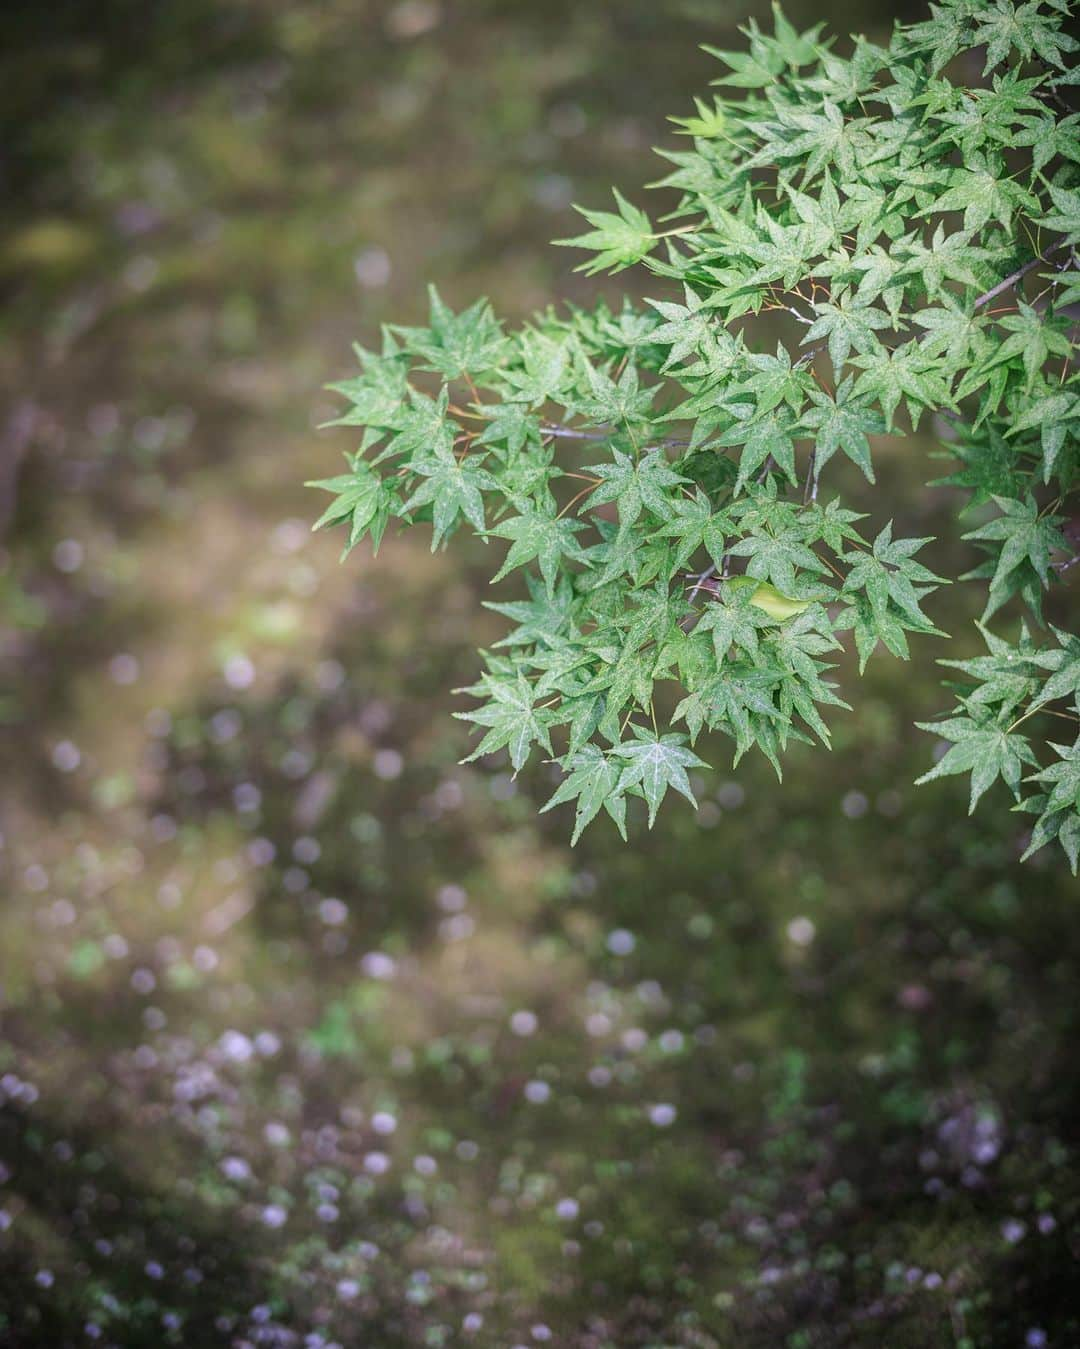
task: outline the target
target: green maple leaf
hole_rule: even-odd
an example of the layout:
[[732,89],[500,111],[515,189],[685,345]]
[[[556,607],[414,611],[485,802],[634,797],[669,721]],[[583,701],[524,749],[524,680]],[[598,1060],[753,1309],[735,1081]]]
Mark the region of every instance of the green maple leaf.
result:
[[850,707],[821,676],[831,667],[817,657],[842,647],[832,630],[827,614],[821,608],[811,608],[779,628],[769,639],[769,652],[784,671],[779,688],[779,708],[785,720],[790,722],[792,713],[797,713],[827,746],[830,742],[830,733],[816,707],[818,703],[845,708]]
[[823,47],[819,40],[823,25],[818,24],[801,33],[785,18],[778,0],[772,0],[771,9],[774,27],[774,32],[771,42],[772,49],[778,53],[788,67],[793,71],[820,59],[823,54]]
[[1056,649],[1043,654],[1043,662],[1052,672],[1032,704],[1033,709],[1042,707],[1052,702],[1068,698],[1076,699],[1080,692],[1080,638],[1055,629],[1055,633],[1061,645]]
[[675,732],[661,736],[638,727],[633,727],[635,740],[614,745],[611,755],[626,761],[617,785],[621,793],[638,786],[647,801],[649,813],[649,828],[653,827],[658,809],[669,787],[674,788],[696,807],[696,802],[686,772],[687,768],[708,766],[686,746],[686,737]]
[[1021,704],[1033,698],[1040,686],[1041,676],[1035,650],[1026,626],[1021,624],[1020,640],[1014,645],[1001,639],[980,625],[980,629],[990,654],[963,660],[941,660],[938,664],[959,670],[975,683],[976,687],[964,695],[965,704],[973,706],[998,707],[998,716],[1010,717]]
[[909,659],[909,649],[904,630],[898,616],[888,606],[874,605],[866,594],[855,595],[855,601],[835,619],[834,627],[837,632],[853,630],[859,661],[860,674],[864,673],[868,662],[880,642],[896,657],[903,660]]
[[1055,811],[1047,809],[1047,795],[1041,794],[1018,803],[1014,809],[1036,814],[1038,818],[1033,828],[1030,842],[1021,859],[1026,860],[1040,849],[1056,839],[1065,851],[1075,877],[1080,861],[1080,814],[1074,807]]
[[894,328],[894,321],[890,315],[866,302],[860,303],[847,291],[841,293],[837,303],[824,303],[816,307],[817,317],[802,340],[804,345],[827,337],[829,354],[835,376],[838,380],[852,348],[861,353],[875,353],[881,350],[881,344],[875,335],[877,331]]
[[328,425],[357,425],[391,429],[397,425],[408,391],[408,365],[394,342],[388,337],[386,349],[381,356],[355,344],[354,351],[363,368],[362,375],[329,385],[328,389],[346,398],[352,406],[340,417],[332,421]]
[[773,702],[771,691],[778,681],[777,671],[741,664],[726,666],[722,674],[689,694],[675,709],[672,721],[685,720],[691,736],[695,740],[703,726],[725,730],[734,736],[736,743],[736,761],[756,743],[768,752],[770,725],[780,720],[782,715]]
[[610,585],[625,576],[630,576],[636,582],[640,570],[643,545],[640,533],[634,530],[620,529],[605,521],[598,521],[597,526],[601,534],[601,541],[588,549],[585,554],[585,562],[594,569],[584,584],[591,590],[599,590]]
[[683,118],[673,117],[668,119],[681,129],[679,133],[701,139],[711,139],[724,134],[727,118],[723,105],[716,99],[710,107],[703,99],[695,97],[694,101],[697,112],[696,116]]
[[496,446],[503,445],[509,455],[516,455],[530,442],[540,442],[540,421],[521,402],[484,405],[483,414],[489,423],[478,438],[480,444]]
[[706,604],[695,629],[696,634],[711,634],[717,667],[721,664],[733,646],[739,647],[753,660],[758,652],[758,630],[767,621],[762,611],[752,604],[753,587],[744,587],[727,597]]
[[583,748],[597,732],[604,711],[605,701],[601,694],[580,694],[583,681],[579,680],[570,687],[565,688],[563,700],[552,714],[552,725],[568,725],[568,754],[573,755]]
[[987,51],[984,73],[1002,63],[1015,49],[1026,61],[1037,55],[1049,65],[1065,69],[1063,54],[1077,50],[1077,40],[1060,31],[1053,17],[1038,0],[1018,5],[1009,0],[995,0],[990,4],[980,8],[972,45],[986,45]]
[[444,387],[437,399],[432,399],[410,387],[407,401],[398,408],[392,428],[393,434],[372,462],[378,464],[392,458],[418,455],[428,458],[452,458],[456,426],[449,417],[449,389]]
[[625,795],[618,789],[623,767],[622,763],[609,757],[596,745],[587,745],[561,763],[569,774],[550,799],[541,809],[541,813],[572,800],[576,801],[575,824],[570,846],[575,846],[583,831],[603,807],[615,822],[625,842],[627,836],[625,823],[626,805]]
[[746,285],[755,286],[777,281],[786,289],[793,287],[805,276],[811,259],[822,256],[836,237],[836,230],[826,223],[783,225],[763,210],[757,218],[764,238],[746,246],[744,252],[759,265],[746,280]]
[[944,224],[938,224],[929,245],[919,239],[913,240],[907,250],[906,273],[921,285],[930,299],[951,300],[952,294],[947,288],[947,283],[953,282],[979,289],[980,281],[973,268],[991,255],[985,250],[972,244],[973,230],[956,231],[946,236]]
[[489,535],[513,541],[512,546],[500,569],[492,579],[492,585],[511,572],[536,558],[549,595],[553,595],[563,558],[580,562],[588,560],[575,536],[585,526],[579,521],[559,518],[552,508],[531,506],[518,515],[491,527]]
[[332,492],[335,498],[311,528],[315,530],[348,522],[350,528],[349,537],[341,559],[346,557],[367,533],[371,534],[376,555],[394,503],[393,494],[365,460],[357,459],[352,462],[352,472],[332,479],[309,481],[306,486]]
[[820,539],[838,556],[843,553],[845,542],[851,542],[864,547],[865,542],[858,530],[854,528],[855,523],[865,518],[864,514],[848,510],[841,506],[839,497],[824,505],[814,501],[803,514],[807,518],[808,538]]
[[896,319],[903,288],[902,277],[908,270],[908,263],[902,255],[902,250],[891,251],[875,243],[864,252],[857,254],[844,269],[862,274],[855,295],[855,300],[862,304],[870,304],[880,298],[884,301],[890,314]]
[[1046,114],[1045,108],[1040,105],[1040,116],[1028,120],[1022,133],[1015,138],[1016,144],[1030,147],[1034,170],[1041,171],[1055,156],[1076,163],[1080,158],[1080,115],[1074,114],[1058,121]]
[[959,427],[959,439],[947,443],[948,455],[958,460],[962,467],[952,474],[932,482],[931,486],[958,486],[970,491],[972,497],[964,508],[965,512],[986,504],[996,497],[1014,497],[1021,493],[1023,480],[1018,458],[997,427],[985,422],[976,432],[966,426]]
[[527,573],[525,578],[530,600],[505,603],[483,602],[485,607],[509,619],[518,625],[512,632],[495,644],[496,648],[548,644],[566,637],[572,638],[578,636],[574,620],[575,602],[570,578],[565,574],[559,576],[555,585],[551,590],[537,578]]
[[[582,687],[582,680],[595,665],[595,653],[584,639],[573,640],[551,639],[524,657],[530,671],[540,672],[535,687],[536,698],[548,699],[553,692],[562,695],[564,700],[575,697]],[[568,715],[560,702],[558,713],[560,720],[566,720]]]
[[433,285],[428,289],[430,308],[428,329],[395,326],[393,331],[402,341],[407,350],[414,352],[423,359],[426,368],[452,379],[468,374],[479,375],[494,368],[506,351],[506,341],[486,299],[479,300],[457,316],[448,308]]
[[900,50],[910,53],[919,52],[929,52],[931,73],[936,74],[970,43],[970,34],[967,22],[967,10],[963,9],[952,0],[942,4],[929,4],[931,18],[908,28],[904,31],[898,44]]
[[654,315],[636,310],[628,299],[624,296],[623,307],[617,315],[599,317],[597,343],[610,351],[615,348],[622,354],[629,354],[654,346],[654,333],[659,325]]
[[637,368],[630,363],[616,381],[591,364],[585,363],[585,373],[588,383],[588,394],[576,396],[573,406],[595,426],[607,422],[617,425],[638,423],[647,420],[650,408],[657,392],[655,388],[640,389]]
[[1005,76],[995,75],[992,89],[972,89],[967,97],[959,97],[959,91],[955,90],[952,105],[935,113],[935,119],[949,128],[941,137],[939,143],[944,150],[955,142],[965,159],[984,146],[1013,147],[1023,141],[1017,134],[1034,114],[1041,123],[1045,108],[1031,93],[1041,82],[1037,79],[1021,79],[1016,71],[1009,71]]
[[851,397],[852,381],[849,377],[838,386],[835,399],[822,389],[815,388],[810,394],[813,405],[804,412],[799,426],[814,434],[815,453],[814,470],[817,477],[837,451],[842,451],[863,473],[871,484],[875,482],[869,436],[884,434],[885,419],[870,406]]
[[917,343],[909,343],[892,352],[883,350],[878,353],[855,358],[854,363],[864,371],[856,380],[852,390],[854,398],[875,399],[879,401],[885,416],[887,429],[891,430],[896,409],[901,399],[905,400],[913,425],[917,427],[923,409],[955,406],[938,362],[927,357]]
[[920,728],[951,742],[950,748],[933,768],[916,780],[917,786],[945,776],[957,774],[971,774],[969,814],[973,813],[979,799],[999,777],[1019,797],[1021,776],[1024,765],[1035,765],[1037,761],[1027,737],[1009,730],[995,721],[978,721],[969,716],[957,716],[944,721],[929,723],[916,723]]
[[661,371],[666,372],[706,345],[710,337],[715,334],[717,323],[715,313],[695,292],[685,288],[686,305],[656,300],[647,301],[666,321],[651,331],[650,342],[671,348]]
[[1049,189],[1055,210],[1042,216],[1040,223],[1047,228],[1065,235],[1064,243],[1069,246],[1080,242],[1080,189],[1064,189],[1051,184]]
[[1033,497],[1029,496],[1023,501],[997,497],[993,500],[1003,513],[979,528],[964,535],[965,539],[990,541],[1001,544],[990,584],[990,596],[983,617],[984,622],[1015,592],[1022,577],[1016,574],[1023,564],[1029,564],[1043,585],[1049,586],[1050,561],[1052,550],[1066,551],[1066,544],[1060,530],[1061,517],[1042,513]]
[[977,361],[982,357],[988,346],[988,340],[985,334],[985,320],[977,314],[970,314],[954,304],[947,303],[941,306],[929,307],[913,315],[914,323],[925,330],[927,334],[918,343],[924,358],[937,358],[945,356],[956,365]]
[[629,647],[639,647],[648,640],[662,641],[677,622],[689,612],[688,604],[679,596],[671,594],[665,582],[657,582],[651,589],[633,591],[634,605],[619,622],[627,631],[626,641]]
[[653,684],[658,662],[658,653],[655,648],[645,651],[635,650],[633,645],[628,642],[611,652],[612,657],[585,687],[585,694],[603,694],[605,701],[604,713],[599,725],[600,732],[613,742],[619,739],[621,717],[626,706],[647,709],[652,701]]
[[722,567],[726,524],[724,516],[715,509],[708,495],[698,487],[692,498],[678,497],[673,501],[673,518],[650,537],[674,539],[676,544],[671,563],[671,574],[684,567],[692,556],[701,548],[705,549],[716,568]]
[[755,415],[763,415],[785,404],[795,411],[800,407],[806,394],[813,386],[813,379],[808,370],[792,366],[790,355],[783,346],[778,346],[776,354],[760,353],[747,353],[750,370],[731,386],[727,401],[732,405],[752,401]]
[[1032,388],[1045,362],[1052,354],[1067,357],[1072,355],[1072,345],[1066,335],[1067,321],[1063,319],[1052,320],[1021,300],[1016,314],[1007,314],[997,320],[999,325],[1011,334],[983,363],[982,369],[990,370],[1001,364],[1021,358],[1027,380],[1028,389]]
[[826,173],[814,196],[799,191],[789,184],[785,184],[785,191],[799,218],[805,224],[815,227],[830,246],[839,239],[846,225],[850,223],[845,203],[841,202],[831,175]]
[[725,51],[703,43],[703,50],[729,67],[730,73],[717,79],[714,83],[748,89],[763,88],[773,84],[776,78],[784,68],[785,63],[782,53],[774,46],[767,46],[759,40],[752,43],[750,52]]
[[734,490],[737,495],[749,482],[753,475],[771,460],[781,469],[792,483],[796,482],[794,446],[795,417],[786,409],[765,413],[737,423],[720,437],[718,443],[722,445],[739,445],[743,447],[739,462],[739,468]]
[[1063,266],[1060,271],[1044,272],[1038,273],[1041,280],[1055,283],[1055,305],[1060,313],[1066,307],[1080,302],[1080,270]]
[[937,631],[922,612],[920,602],[923,596],[938,585],[942,579],[914,560],[912,555],[932,539],[893,540],[891,521],[875,539],[871,553],[853,552],[844,555],[851,566],[842,590],[846,595],[860,590],[864,592],[876,617],[883,622],[887,617],[890,604],[899,612],[901,625],[912,630],[927,632]]
[[798,571],[808,571],[828,575],[828,566],[807,546],[805,530],[796,522],[775,532],[769,531],[755,532],[729,545],[728,551],[732,557],[747,557],[747,576],[769,581],[788,596],[799,590]]
[[463,762],[471,762],[482,756],[507,747],[515,773],[527,762],[533,744],[538,743],[550,754],[552,750],[547,716],[536,709],[534,691],[522,673],[514,677],[495,677],[486,672],[477,685],[460,691],[488,697],[488,703],[470,711],[453,713],[455,717],[489,728],[478,746]]
[[716,674],[716,660],[708,635],[695,630],[685,631],[680,625],[670,630],[661,647],[655,671],[657,679],[677,678],[685,688],[694,688]]
[[502,378],[509,387],[511,399],[515,402],[523,402],[533,407],[551,400],[557,400],[567,387],[572,350],[572,345],[565,336],[554,336],[544,333],[525,331],[520,340],[521,368],[510,368],[502,371]]
[[[1043,481],[1048,483],[1057,468],[1058,458],[1069,437],[1075,439],[1080,431],[1080,397],[1074,379],[1072,387],[1058,388],[1039,382],[1031,391],[1027,406],[1021,405],[1005,434],[1008,439],[1038,427],[1043,459]],[[1011,447],[1007,447],[1004,453],[1010,453]],[[1009,495],[1003,491],[999,495]]]
[[784,162],[793,158],[800,161],[800,180],[804,189],[831,165],[837,168],[841,180],[846,180],[857,173],[856,164],[860,155],[865,159],[872,154],[870,138],[867,131],[868,119],[845,118],[839,107],[827,97],[817,111],[798,106],[776,108],[777,118],[784,130],[796,133],[782,140],[767,143],[748,162],[753,164],[762,160]]
[[402,512],[407,515],[426,505],[433,506],[433,536],[431,550],[435,551],[459,515],[463,515],[478,533],[485,533],[485,521],[482,491],[496,489],[498,485],[490,473],[466,459],[458,460],[451,452],[412,460],[410,470],[425,479],[402,507]]
[[581,264],[575,269],[591,276],[604,271],[619,272],[643,260],[655,248],[656,238],[648,216],[625,199],[616,188],[613,192],[619,213],[591,210],[578,206],[574,207],[593,228],[588,232],[573,238],[554,241],[558,245],[588,250],[596,254],[595,258]]
[[589,465],[585,471],[603,480],[589,495],[587,505],[591,508],[614,501],[618,505],[620,529],[627,530],[638,518],[645,507],[662,520],[669,520],[674,512],[675,500],[666,489],[690,481],[670,468],[662,450],[652,449],[636,460],[618,450],[613,451],[613,463]]
[[[1056,832],[1066,851],[1075,875],[1080,851],[1080,736],[1072,746],[1051,743],[1051,747],[1061,760],[1030,776],[1027,780],[1037,782],[1050,790],[1039,801],[1040,813],[1045,820],[1065,811],[1067,817],[1058,822]],[[1025,857],[1041,845],[1034,837]]]
[[530,503],[547,508],[554,506],[554,498],[550,490],[550,484],[562,475],[562,471],[553,466],[554,453],[550,445],[531,443],[518,452],[503,452],[496,446],[495,454],[501,462],[492,462],[490,471],[498,488],[510,505],[519,510],[527,508]]
[[973,231],[982,229],[990,220],[998,220],[1004,229],[1009,230],[1015,212],[1036,213],[1039,207],[1038,200],[1018,183],[1005,175],[1005,170],[988,158],[975,155],[968,164],[946,170],[946,179],[950,186],[921,214],[925,215],[962,210],[964,214],[964,229]]

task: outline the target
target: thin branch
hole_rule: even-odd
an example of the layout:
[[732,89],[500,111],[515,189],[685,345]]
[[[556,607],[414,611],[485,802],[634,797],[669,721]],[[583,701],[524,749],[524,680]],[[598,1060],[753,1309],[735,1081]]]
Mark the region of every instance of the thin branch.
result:
[[799,369],[811,364],[819,353],[825,350],[827,344],[821,343],[811,348],[806,352],[802,354],[794,364],[793,369]]
[[816,470],[817,448],[816,443],[811,451],[804,488],[803,500],[804,505],[809,501],[816,502],[818,491],[818,475]]
[[691,443],[689,440],[672,437],[667,437],[644,447],[643,452],[647,453],[655,449],[672,448],[688,448]]
[[1040,264],[1045,263],[1048,257],[1064,248],[1066,244],[1060,243],[1050,250],[1044,255],[1040,255],[1032,259],[975,300],[973,308],[977,310],[994,299],[1000,294],[1009,289]]
[[[589,430],[564,426],[550,423],[541,423],[542,434],[556,438],[586,441],[597,441],[609,439],[618,432],[618,428],[612,427],[593,429]],[[658,448],[686,448],[690,444],[689,440],[672,437],[668,437],[646,446],[645,451]]]
[[688,602],[692,603],[697,593],[703,586],[717,571],[717,565],[713,563],[698,575],[688,597]]
[[595,441],[609,438],[614,429],[607,429],[587,430],[562,426],[561,425],[544,423],[540,426],[543,434],[559,438]]
[[1040,58],[1038,64],[1049,78],[1048,82],[1037,91],[1039,95],[1044,96],[1051,101],[1067,116],[1072,114],[1075,110],[1059,92],[1054,86],[1055,77],[1060,78],[1060,73],[1053,68],[1048,62]]

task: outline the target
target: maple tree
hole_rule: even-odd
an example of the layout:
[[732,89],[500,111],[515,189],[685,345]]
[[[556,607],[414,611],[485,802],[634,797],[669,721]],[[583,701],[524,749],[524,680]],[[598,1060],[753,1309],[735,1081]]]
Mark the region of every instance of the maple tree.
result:
[[[547,806],[576,803],[574,839],[603,809],[625,835],[627,797],[645,798],[650,826],[669,788],[694,801],[687,769],[705,767],[692,748],[703,730],[730,735],[737,757],[756,747],[777,767],[789,740],[830,740],[823,709],[843,706],[828,660],[851,632],[862,671],[879,647],[907,660],[910,636],[938,632],[923,604],[943,581],[917,557],[929,540],[895,538],[891,521],[869,532],[827,482],[845,457],[873,484],[873,440],[906,435],[935,414],[956,469],[941,481],[966,492],[970,543],[986,557],[967,577],[984,585],[987,655],[956,663],[955,711],[924,726],[949,748],[922,779],[970,774],[972,805],[999,778],[1034,819],[1029,852],[1058,839],[1075,871],[1080,853],[1080,738],[1080,640],[1055,625],[1037,642],[1025,620],[987,626],[1006,605],[1043,626],[1043,597],[1077,559],[1064,529],[1077,478],[1080,393],[1071,305],[1080,301],[1080,138],[1068,98],[1080,79],[1063,0],[942,0],[923,21],[897,26],[887,47],[856,37],[843,57],[816,27],[800,34],[775,7],[773,32],[748,24],[746,51],[711,51],[723,65],[718,94],[675,122],[690,144],[666,155],[678,206],[661,227],[616,191],[614,211],[582,209],[590,230],[561,244],[587,251],[586,274],[640,268],[668,286],[662,298],[545,311],[507,332],[484,300],[454,314],[432,288],[427,327],[387,326],[378,352],[357,348],[360,375],[331,386],[349,405],[336,424],[362,428],[346,473],[315,484],[333,495],[318,525],[345,525],[348,551],[369,535],[377,548],[390,520],[431,524],[433,550],[466,524],[500,550],[493,580],[522,572],[523,598],[489,605],[512,625],[470,690],[480,705],[459,715],[485,732],[472,757],[506,749],[516,771],[536,752],[557,759],[566,775]],[[773,344],[754,344],[755,318],[772,323]],[[657,705],[673,705],[670,728],[660,724]],[[675,682],[679,696],[657,699],[659,685]]]

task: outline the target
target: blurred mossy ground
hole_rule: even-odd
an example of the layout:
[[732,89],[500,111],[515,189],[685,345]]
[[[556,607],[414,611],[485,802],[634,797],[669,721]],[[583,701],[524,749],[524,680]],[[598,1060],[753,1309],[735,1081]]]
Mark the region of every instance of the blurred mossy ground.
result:
[[[512,782],[503,763],[458,767],[467,743],[448,690],[474,678],[476,646],[497,638],[479,545],[432,557],[419,536],[337,567],[337,540],[307,534],[316,505],[298,484],[330,472],[347,439],[315,431],[331,410],[319,387],[349,367],[348,341],[420,315],[428,277],[455,303],[486,291],[504,315],[595,292],[545,240],[571,231],[571,199],[598,203],[615,180],[633,197],[660,169],[645,153],[715,72],[695,44],[733,45],[744,13],[712,3],[246,3],[110,4],[13,7],[0,64],[6,189],[0,215],[0,375],[10,395],[0,436],[3,772],[3,1021],[0,1075],[0,1338],[14,1345],[668,1346],[1066,1346],[1080,1340],[1074,1292],[1079,1237],[1076,888],[1053,856],[1019,867],[1024,825],[999,794],[969,823],[961,786],[909,787],[933,748],[911,725],[945,705],[928,639],[910,667],[880,657],[835,722],[835,752],[792,751],[781,788],[760,763],[731,768],[726,744],[707,744],[698,815],[675,806],[623,848],[602,823],[571,853],[565,816],[536,816],[551,783],[542,765]],[[923,491],[926,443],[883,445],[881,483],[866,507],[907,534],[939,534],[938,559],[954,572],[966,557],[946,497]],[[971,650],[976,599],[958,586],[934,610]]]

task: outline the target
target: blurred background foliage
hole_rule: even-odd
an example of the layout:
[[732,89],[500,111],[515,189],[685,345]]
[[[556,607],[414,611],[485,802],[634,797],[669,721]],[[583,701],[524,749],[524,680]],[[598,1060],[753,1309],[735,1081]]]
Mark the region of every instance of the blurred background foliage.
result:
[[[427,278],[455,304],[485,292],[511,318],[549,300],[598,294],[546,240],[573,231],[572,200],[599,205],[615,181],[634,199],[663,166],[649,155],[716,70],[697,44],[732,45],[751,10],[722,0],[319,0],[104,0],[7,6],[0,63],[0,383],[0,724],[1,728],[0,1340],[10,1345],[602,1346],[1069,1345],[1080,1339],[1074,1289],[1079,1240],[1076,891],[1056,856],[1019,868],[1025,826],[1002,795],[969,823],[961,784],[909,787],[933,747],[910,726],[946,704],[932,662],[945,643],[923,640],[912,668],[881,659],[836,725],[836,752],[793,752],[782,788],[759,763],[730,770],[726,744],[705,745],[699,813],[672,807],[626,848],[602,825],[571,853],[567,819],[535,814],[551,787],[544,767],[512,782],[503,761],[459,768],[468,743],[448,690],[475,677],[475,647],[498,637],[475,549],[430,556],[420,536],[338,568],[335,540],[308,534],[318,505],[299,484],[334,471],[348,434],[315,431],[333,409],[320,386],[350,369],[349,341],[422,316]],[[926,491],[928,441],[878,451],[902,533],[940,535],[938,559],[964,560],[946,494]],[[798,2],[793,18],[882,32],[900,11]],[[975,618],[977,600],[960,586],[935,599],[940,616]]]

